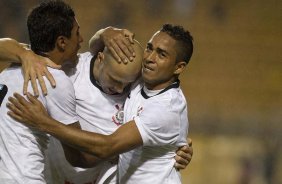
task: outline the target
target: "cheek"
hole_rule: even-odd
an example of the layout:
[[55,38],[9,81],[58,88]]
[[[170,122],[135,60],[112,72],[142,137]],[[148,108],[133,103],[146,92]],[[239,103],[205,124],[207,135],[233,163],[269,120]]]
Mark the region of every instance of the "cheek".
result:
[[108,77],[104,75],[102,75],[100,79],[100,83],[102,86],[107,88],[111,86],[110,82]]

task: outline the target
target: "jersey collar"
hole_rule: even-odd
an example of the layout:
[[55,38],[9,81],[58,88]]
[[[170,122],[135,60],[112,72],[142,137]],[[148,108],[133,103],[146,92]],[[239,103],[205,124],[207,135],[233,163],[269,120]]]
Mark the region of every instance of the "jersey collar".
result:
[[180,80],[178,78],[176,81],[169,86],[165,88],[158,93],[152,96],[148,96],[144,90],[144,85],[141,90],[141,94],[145,99],[149,99],[150,98],[161,94],[169,90],[170,89],[175,88],[179,88],[180,84]]

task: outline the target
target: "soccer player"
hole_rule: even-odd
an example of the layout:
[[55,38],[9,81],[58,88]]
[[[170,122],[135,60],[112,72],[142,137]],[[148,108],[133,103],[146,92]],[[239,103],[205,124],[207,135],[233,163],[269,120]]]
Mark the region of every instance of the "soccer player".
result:
[[[9,96],[16,92],[21,93],[24,81],[21,67],[17,65],[13,65],[0,74],[1,92],[0,125],[0,183],[7,184],[11,184],[15,183],[20,184],[46,184],[43,173],[44,167],[44,151],[47,146],[49,138],[47,134],[22,126],[13,119],[7,116],[7,111],[6,104]],[[28,17],[27,22],[31,45],[31,49],[38,54],[48,57],[58,65],[61,65],[66,62],[75,62],[80,45],[83,40],[80,34],[78,22],[76,21],[74,12],[69,6],[62,2],[58,1],[43,3],[32,10]],[[46,96],[40,93],[38,99],[42,102],[44,107],[53,118],[67,125],[77,122],[78,118],[75,111],[75,97],[73,85],[70,80],[63,71],[49,68],[50,71],[55,79],[60,83],[56,88],[52,88],[51,85],[46,85],[50,95]],[[9,54],[25,52],[25,48],[19,47],[14,50],[9,50]],[[18,59],[16,57],[10,59]]]
[[13,112],[8,112],[11,116],[27,125],[46,132],[71,145],[86,152],[93,154],[101,158],[107,158],[121,153],[119,164],[119,177],[120,183],[181,183],[180,174],[173,166],[174,162],[173,158],[177,147],[187,144],[186,140],[188,129],[187,109],[185,99],[179,87],[179,83],[178,76],[184,69],[188,63],[193,51],[192,36],[180,26],[165,25],[160,31],[156,32],[148,43],[144,53],[144,58],[142,66],[142,74],[143,82],[138,83],[132,90],[125,103],[125,124],[119,128],[113,134],[105,135],[82,131],[65,126],[48,116],[39,101],[30,95],[28,97],[31,103],[27,101],[19,95],[14,95],[19,101],[13,98],[10,100],[14,105],[8,105]]

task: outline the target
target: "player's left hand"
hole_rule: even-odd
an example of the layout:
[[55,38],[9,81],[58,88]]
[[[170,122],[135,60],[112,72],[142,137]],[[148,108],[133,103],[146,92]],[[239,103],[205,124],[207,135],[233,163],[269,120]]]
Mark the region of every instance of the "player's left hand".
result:
[[183,146],[178,149],[176,153],[175,159],[176,161],[174,167],[179,170],[184,169],[186,168],[191,161],[193,154],[192,140],[189,137],[188,139],[188,145],[190,146]]

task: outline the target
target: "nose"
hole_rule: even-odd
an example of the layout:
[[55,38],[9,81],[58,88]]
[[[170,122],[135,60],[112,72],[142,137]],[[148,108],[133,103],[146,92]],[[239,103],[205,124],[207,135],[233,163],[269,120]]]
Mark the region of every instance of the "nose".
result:
[[148,62],[155,62],[156,56],[157,55],[156,52],[152,51],[152,52],[145,54],[145,60]]
[[125,85],[123,84],[118,84],[120,85],[116,85],[114,88],[117,93],[122,93],[124,91]]
[[79,38],[79,43],[82,43],[84,41],[82,35],[80,35]]

